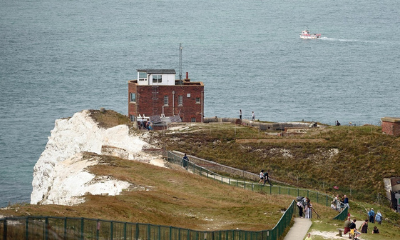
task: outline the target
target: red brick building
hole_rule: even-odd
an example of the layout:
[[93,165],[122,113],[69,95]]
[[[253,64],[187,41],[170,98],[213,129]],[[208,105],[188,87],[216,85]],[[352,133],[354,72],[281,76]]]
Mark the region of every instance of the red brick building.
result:
[[396,136],[400,136],[400,118],[388,117],[383,117],[385,118],[381,118],[382,124],[382,131],[387,134],[390,135]]
[[137,117],[148,117],[153,116],[166,117],[179,116],[183,122],[203,122],[204,106],[204,84],[201,82],[191,82],[186,73],[186,79],[180,80],[175,80],[176,72],[172,69],[137,69],[137,79],[128,81],[128,110],[129,116],[132,121],[137,121]]

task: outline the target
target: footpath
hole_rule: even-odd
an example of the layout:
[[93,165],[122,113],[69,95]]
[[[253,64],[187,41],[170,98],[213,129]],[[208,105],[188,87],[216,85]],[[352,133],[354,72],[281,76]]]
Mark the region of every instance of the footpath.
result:
[[294,217],[294,223],[285,237],[284,240],[295,240],[304,239],[312,224],[312,221],[309,219],[296,217],[295,219]]

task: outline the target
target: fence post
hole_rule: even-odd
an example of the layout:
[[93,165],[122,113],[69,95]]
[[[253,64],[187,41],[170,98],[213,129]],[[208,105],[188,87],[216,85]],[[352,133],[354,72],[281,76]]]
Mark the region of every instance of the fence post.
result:
[[48,230],[49,226],[48,217],[45,217],[45,234],[44,239],[47,240],[48,238]]
[[7,218],[5,218],[3,224],[3,240],[7,240]]
[[127,232],[126,234],[127,226],[127,222],[125,222],[124,225],[124,240],[128,239],[127,238]]
[[136,223],[136,227],[135,238],[137,240],[139,239],[139,225],[140,224]]
[[147,239],[150,240],[151,229],[150,224],[147,224]]
[[113,238],[113,221],[111,221],[110,224],[110,239],[112,240]]
[[67,239],[67,217],[65,217],[64,222],[64,239]]
[[29,238],[29,231],[28,227],[29,223],[29,216],[27,216],[26,219],[25,234],[25,239],[28,240]]
[[81,230],[80,239],[83,240],[84,240],[84,219],[82,216],[81,221]]

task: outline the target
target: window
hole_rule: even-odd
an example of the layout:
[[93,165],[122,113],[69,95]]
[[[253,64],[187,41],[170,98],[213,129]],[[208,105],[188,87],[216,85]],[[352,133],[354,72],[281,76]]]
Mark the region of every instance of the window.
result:
[[162,81],[162,75],[153,75],[153,83],[161,83]]
[[200,104],[201,102],[200,103],[200,98],[196,98],[196,104]]
[[183,96],[178,96],[178,105],[181,106],[183,105]]
[[130,102],[136,102],[136,94],[134,93],[130,93]]
[[168,106],[168,96],[164,96],[164,106]]
[[196,118],[194,117],[192,117],[191,120],[191,122],[196,122]]
[[135,116],[134,115],[130,115],[130,119],[133,123],[135,120]]
[[147,78],[147,73],[145,72],[139,72],[139,81],[145,81]]

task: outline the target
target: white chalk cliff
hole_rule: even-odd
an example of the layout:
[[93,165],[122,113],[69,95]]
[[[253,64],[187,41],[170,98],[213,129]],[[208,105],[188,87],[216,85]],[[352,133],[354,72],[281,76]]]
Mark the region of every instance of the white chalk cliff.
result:
[[34,168],[32,185],[33,189],[31,196],[31,204],[48,204],[71,205],[78,204],[84,201],[83,195],[89,193],[94,195],[99,194],[117,195],[124,189],[129,187],[130,183],[109,178],[105,176],[101,177],[93,175],[85,170],[88,166],[97,164],[98,160],[95,155],[90,158],[84,157],[84,152],[92,152],[100,155],[103,154],[119,156],[131,160],[144,160],[157,165],[162,165],[162,161],[146,154],[142,150],[143,148],[150,147],[141,137],[129,134],[129,128],[125,125],[121,125],[111,128],[106,129],[98,127],[97,123],[89,116],[90,112],[87,110],[74,114],[72,118],[56,120],[54,129],[51,131],[51,135],[45,148]]

